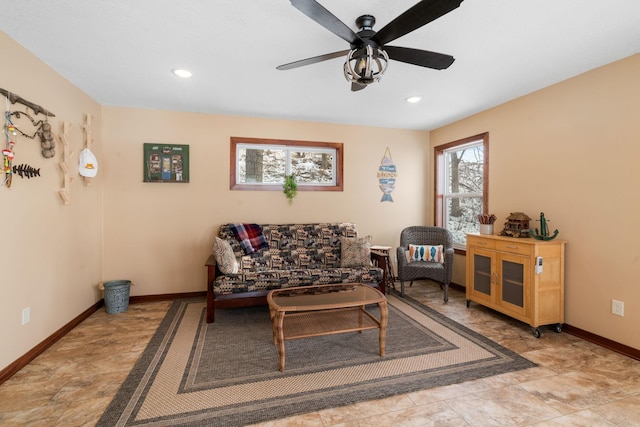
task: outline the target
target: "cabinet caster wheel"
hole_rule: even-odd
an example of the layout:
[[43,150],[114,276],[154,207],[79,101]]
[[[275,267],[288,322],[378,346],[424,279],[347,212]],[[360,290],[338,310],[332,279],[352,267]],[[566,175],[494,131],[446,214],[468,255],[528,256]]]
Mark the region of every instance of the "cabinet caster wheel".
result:
[[466,307],[469,308],[470,306],[470,301],[468,298],[466,301]]
[[556,333],[561,333],[562,331],[562,323],[561,325],[560,323],[556,325],[555,328]]
[[541,337],[541,333],[540,329],[536,327],[537,328],[533,328],[533,334],[535,338],[539,338]]

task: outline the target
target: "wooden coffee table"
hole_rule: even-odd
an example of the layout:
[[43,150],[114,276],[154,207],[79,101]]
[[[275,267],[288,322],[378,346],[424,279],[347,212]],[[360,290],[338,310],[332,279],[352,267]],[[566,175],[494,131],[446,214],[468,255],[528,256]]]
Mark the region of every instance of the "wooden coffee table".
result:
[[[378,290],[367,284],[351,283],[288,288],[270,291],[267,297],[272,324],[274,345],[277,345],[279,356],[279,371],[285,371],[285,340],[351,332],[359,332],[370,329],[379,329],[379,342],[380,356],[384,357],[388,310],[386,297]],[[366,305],[378,304],[380,313],[379,319],[366,310]]]

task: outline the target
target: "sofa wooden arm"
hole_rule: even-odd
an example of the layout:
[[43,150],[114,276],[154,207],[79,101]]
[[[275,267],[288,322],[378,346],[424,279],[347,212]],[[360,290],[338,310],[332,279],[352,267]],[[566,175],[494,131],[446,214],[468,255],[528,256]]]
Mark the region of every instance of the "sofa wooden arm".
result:
[[216,261],[215,256],[214,254],[211,254],[208,258],[205,264],[208,270],[208,280],[210,283],[214,277],[215,279],[215,274],[217,265]]
[[215,297],[213,291],[213,284],[216,277],[217,266],[214,254],[211,254],[208,258],[205,264],[207,268],[207,323],[212,323],[214,320],[214,311]]

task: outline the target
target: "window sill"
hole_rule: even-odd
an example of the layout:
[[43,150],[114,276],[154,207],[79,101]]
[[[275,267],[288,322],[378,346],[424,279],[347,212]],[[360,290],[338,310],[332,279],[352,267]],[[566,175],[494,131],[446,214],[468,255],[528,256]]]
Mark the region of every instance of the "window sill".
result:
[[466,256],[466,249],[462,249],[454,248],[454,254]]

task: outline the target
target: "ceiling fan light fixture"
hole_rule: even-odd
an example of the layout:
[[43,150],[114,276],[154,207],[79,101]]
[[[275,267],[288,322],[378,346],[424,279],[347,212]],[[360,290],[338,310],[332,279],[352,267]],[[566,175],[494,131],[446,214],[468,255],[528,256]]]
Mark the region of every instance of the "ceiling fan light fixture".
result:
[[374,48],[368,44],[361,48],[352,49],[349,53],[346,61],[344,65],[344,74],[347,81],[351,83],[356,83],[363,86],[380,81],[387,68],[389,57],[385,51],[379,48]]
[[188,78],[192,77],[192,73],[190,71],[183,69],[173,69],[172,72],[175,75],[182,78]]

